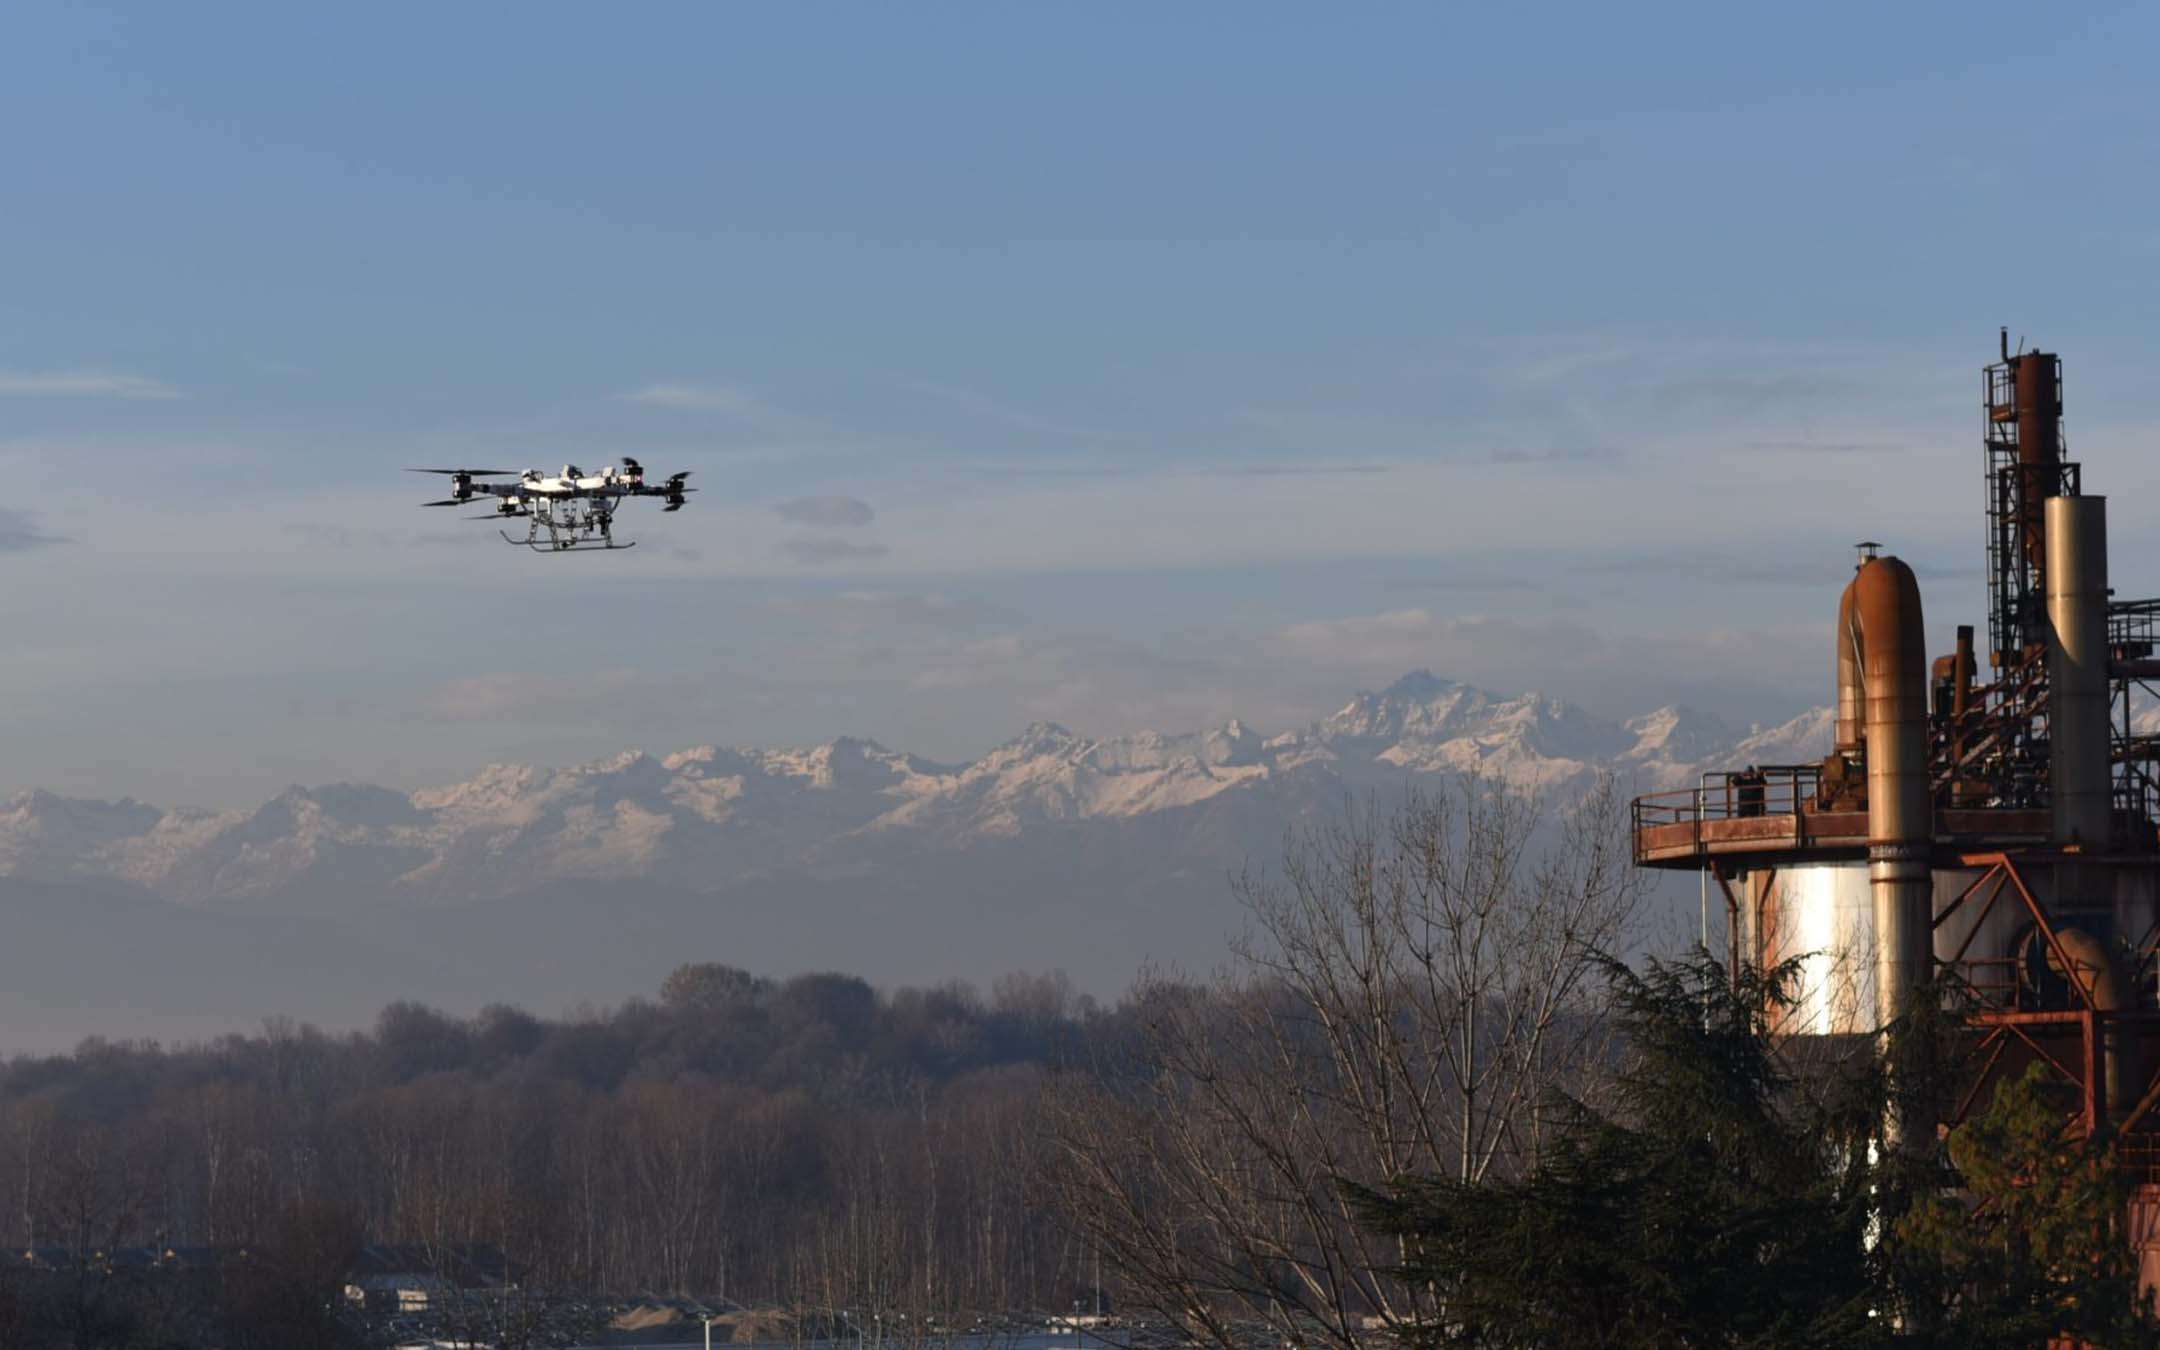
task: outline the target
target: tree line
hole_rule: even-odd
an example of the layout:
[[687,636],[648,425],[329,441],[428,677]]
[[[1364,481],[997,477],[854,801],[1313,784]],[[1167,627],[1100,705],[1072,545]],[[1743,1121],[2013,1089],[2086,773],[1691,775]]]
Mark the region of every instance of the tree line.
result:
[[[1211,977],[1148,971],[1116,1003],[1099,1004],[1054,974],[885,992],[844,974],[769,980],[715,961],[683,965],[649,998],[553,1020],[498,1005],[467,1019],[395,1002],[367,1030],[336,1035],[286,1022],[185,1047],[89,1040],[67,1055],[17,1057],[0,1068],[0,1242],[50,1253],[67,1279],[0,1282],[0,1340],[13,1344],[338,1345],[337,1272],[364,1240],[499,1250],[527,1291],[682,1293],[922,1328],[966,1326],[972,1314],[1111,1308],[1210,1347],[1367,1347],[2027,1345],[2071,1333],[2094,1345],[2160,1344],[2139,1305],[2112,1142],[2076,1137],[2045,1074],[2012,1080],[1967,1126],[1941,1139],[1923,1129],[1967,1070],[1955,1008],[1937,998],[1888,1045],[1773,1034],[1800,968],[1725,970],[1700,950],[1662,959],[1643,949],[1644,879],[1632,865],[1623,803],[1609,785],[1557,811],[1474,780],[1293,836],[1278,865],[1233,879],[1250,924]],[[136,1244],[249,1252],[187,1337],[150,1326],[98,1255]]]
[[678,968],[652,998],[553,1021],[500,1005],[463,1019],[410,1003],[391,1003],[370,1030],[338,1035],[286,1022],[183,1047],[91,1039],[69,1054],[13,1058],[0,1072],[0,1238],[11,1250],[261,1246],[299,1206],[329,1207],[377,1242],[495,1243],[539,1285],[580,1290],[692,1292],[735,1300],[832,1306],[1000,1309],[1061,1306],[1084,1277],[1073,1237],[1029,1199],[1035,1110],[1057,1084],[1056,1069],[1131,1033],[1131,1009],[1099,1007],[1058,975],[1001,977],[985,995],[963,985],[878,992],[861,979],[824,973],[772,981],[714,962]]

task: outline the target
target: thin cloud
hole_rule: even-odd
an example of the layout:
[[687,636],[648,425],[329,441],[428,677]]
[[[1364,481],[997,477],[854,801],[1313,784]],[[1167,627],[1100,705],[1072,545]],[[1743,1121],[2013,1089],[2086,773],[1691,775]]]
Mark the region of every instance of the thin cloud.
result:
[[663,676],[648,676],[622,668],[575,676],[522,672],[493,672],[445,681],[422,694],[415,709],[426,720],[453,722],[481,722],[555,716],[572,710],[590,713],[596,705],[637,692],[651,696],[674,688],[676,683]]
[[1889,443],[1851,442],[1828,442],[1789,440],[1758,440],[1745,443],[1748,450],[1763,453],[1796,454],[1857,454],[1900,453],[1905,447]]
[[1188,479],[1368,476],[1390,473],[1402,467],[1396,463],[1376,461],[1320,461],[1300,462],[1217,463],[1193,465],[1133,464],[1026,464],[979,462],[961,466],[965,471],[985,477],[1027,479],[1183,478]]
[[956,465],[960,471],[987,478],[1026,479],[1103,479],[1135,476],[1134,471],[1124,466],[1101,464],[1089,464],[972,462]]
[[722,411],[740,413],[748,412],[759,406],[756,398],[747,391],[734,386],[681,383],[653,383],[620,397],[625,401],[651,406],[684,410]]
[[850,628],[887,624],[959,630],[1021,622],[1019,613],[981,601],[935,593],[919,593],[866,590],[851,590],[829,595],[783,599],[770,602],[768,607],[775,612],[831,621]]
[[1580,661],[1603,645],[1599,634],[1577,625],[1476,616],[1448,617],[1418,607],[1373,614],[1303,622],[1279,630],[1271,640],[1275,648],[1315,667],[1383,671],[1429,667],[1470,671],[1477,678],[1487,678],[1495,666],[1533,667],[1564,660]]
[[62,537],[48,534],[39,529],[33,517],[23,512],[0,508],[0,553],[27,552],[38,548],[66,542]]
[[1525,576],[1483,573],[1452,572],[1442,576],[1388,579],[1382,583],[1382,590],[1393,592],[1439,591],[1444,592],[1488,592],[1501,591],[1544,592],[1549,589],[1546,584]]
[[182,398],[181,391],[164,382],[136,375],[91,371],[54,371],[40,372],[0,371],[0,397],[51,397],[114,398],[126,400],[155,400]]
[[1194,471],[1202,475],[1219,474],[1243,477],[1298,477],[1378,475],[1390,472],[1396,467],[1392,464],[1376,462],[1322,463],[1288,463],[1244,465]]
[[821,495],[793,499],[780,503],[774,508],[782,518],[796,524],[824,528],[857,528],[869,525],[875,519],[875,511],[866,501],[843,495]]
[[819,537],[785,539],[778,546],[780,552],[803,563],[820,564],[866,560],[885,556],[890,550],[883,544],[860,544],[843,539]]
[[1075,424],[1007,405],[971,390],[921,380],[899,380],[898,387],[935,398],[974,416],[1039,434],[1088,441],[1135,442],[1135,437],[1094,427]]
[[1495,449],[1489,455],[1490,462],[1501,465],[1577,464],[1601,464],[1619,462],[1624,456],[1618,450],[1603,448],[1573,448],[1536,450],[1514,449]]

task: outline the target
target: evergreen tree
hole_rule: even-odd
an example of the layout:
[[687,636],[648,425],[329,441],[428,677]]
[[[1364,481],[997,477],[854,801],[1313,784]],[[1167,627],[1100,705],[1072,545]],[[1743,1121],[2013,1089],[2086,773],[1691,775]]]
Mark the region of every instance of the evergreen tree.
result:
[[2137,1297],[2137,1274],[2124,1228],[2128,1185],[2116,1161],[2112,1138],[2089,1138],[2073,1115],[2075,1090],[2036,1061],[2022,1077],[2001,1081],[1988,1108],[1949,1133],[1948,1146],[1961,1187],[1922,1195],[1896,1228],[1896,1244],[1905,1267],[1921,1276],[1913,1285],[1934,1295],[1933,1313],[1940,1332],[1913,1343],[1968,1347],[2027,1347],[2069,1337],[2094,1347],[2160,1346],[2160,1323]]
[[1771,1016],[1786,1003],[1795,968],[1729,975],[1705,953],[1673,964],[1651,963],[1642,975],[1612,964],[1616,1012],[1630,1049],[1610,1106],[1597,1110],[1571,1100],[1556,1145],[1543,1166],[1521,1180],[1472,1187],[1436,1178],[1403,1179],[1385,1192],[1359,1195],[1366,1216],[1402,1241],[1407,1273],[1442,1290],[1446,1312],[1436,1323],[1410,1330],[1415,1343],[1438,1347],[1836,1347],[1882,1343],[1885,1327],[1871,1312],[1874,1287],[1869,1251],[1871,1114],[1797,1090],[1771,1036]]
[[1939,1139],[1927,1123],[1944,1118],[1970,1066],[1962,1021],[1930,990],[1889,1038],[1886,1057],[1872,1040],[1772,1036],[1797,968],[1728,975],[1705,954],[1638,974],[1612,964],[1614,1009],[1629,1051],[1610,1104],[1599,1110],[1571,1100],[1546,1163],[1525,1178],[1473,1187],[1438,1178],[1405,1178],[1383,1191],[1354,1193],[1367,1219],[1400,1241],[1406,1273],[1440,1293],[1445,1315],[1406,1334],[1424,1347],[2041,1347],[2160,1347],[2160,1318],[2141,1300],[2126,1228],[2127,1185],[2110,1138],[2088,1139],[2074,1115],[2074,1090],[2038,1065],[1999,1085],[1988,1108]]

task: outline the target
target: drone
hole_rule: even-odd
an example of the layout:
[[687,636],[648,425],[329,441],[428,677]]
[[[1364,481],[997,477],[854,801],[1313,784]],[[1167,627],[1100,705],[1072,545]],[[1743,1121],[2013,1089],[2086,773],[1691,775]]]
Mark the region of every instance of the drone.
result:
[[[612,519],[623,498],[655,495],[665,499],[664,512],[674,512],[686,504],[688,470],[672,474],[660,485],[647,484],[641,463],[625,455],[619,467],[611,464],[591,475],[574,465],[564,465],[559,473],[548,477],[535,468],[522,471],[432,467],[410,471],[450,476],[452,496],[422,504],[428,507],[460,506],[478,497],[494,499],[494,512],[468,520],[527,519],[524,539],[498,529],[504,541],[542,553],[626,549],[635,546],[635,541],[617,542],[612,533]],[[512,483],[481,482],[477,479],[515,477]]]

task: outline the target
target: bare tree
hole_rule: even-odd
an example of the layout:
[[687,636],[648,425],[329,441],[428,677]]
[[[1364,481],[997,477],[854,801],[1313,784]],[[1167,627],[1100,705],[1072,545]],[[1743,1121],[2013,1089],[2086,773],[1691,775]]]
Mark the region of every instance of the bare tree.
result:
[[1075,1085],[1055,1115],[1052,1183],[1059,1204],[1137,1297],[1196,1337],[1232,1345],[1240,1323],[1263,1320],[1286,1342],[1357,1346],[1370,1329],[1394,1329],[1434,1316],[1436,1291],[1395,1277],[1407,1253],[1355,1219],[1343,1183],[1377,1185],[1414,1172],[1474,1181],[1532,1166],[1542,1141],[1547,1095],[1560,1083],[1581,1087],[1604,1059],[1604,1025],[1592,1001],[1598,957],[1622,948],[1644,893],[1626,841],[1623,802],[1605,781],[1548,822],[1529,798],[1474,778],[1441,793],[1413,793],[1392,813],[1367,809],[1289,840],[1280,873],[1241,876],[1236,889],[1253,922],[1229,971],[1206,987],[1143,981],[1144,1029],[1130,1063]]

